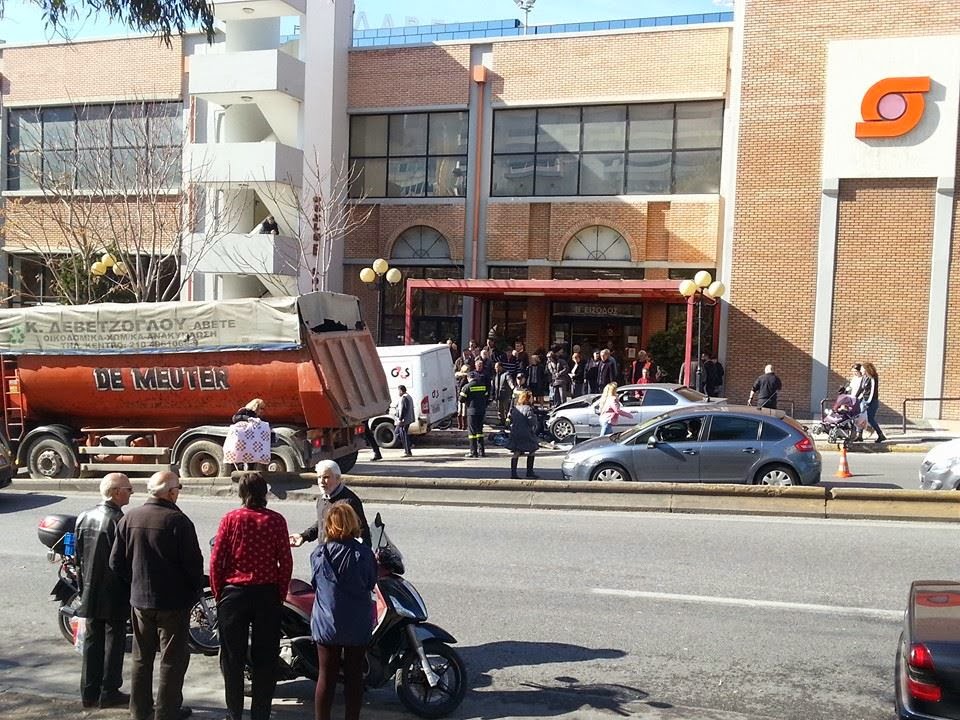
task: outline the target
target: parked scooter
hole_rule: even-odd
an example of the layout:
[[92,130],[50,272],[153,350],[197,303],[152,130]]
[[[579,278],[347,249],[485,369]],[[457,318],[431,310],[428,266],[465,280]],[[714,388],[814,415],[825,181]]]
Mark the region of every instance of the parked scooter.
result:
[[[58,624],[61,633],[67,641],[74,643],[75,612],[79,602],[79,567],[74,551],[74,534],[77,516],[53,514],[43,517],[38,526],[38,538],[48,549],[47,558],[50,563],[59,563],[58,581],[50,593],[58,603]],[[188,643],[192,651],[206,655],[216,655],[219,650],[216,617],[216,604],[209,586],[209,578],[205,576],[205,585],[202,596],[191,609]],[[128,621],[127,635],[132,635]]]
[[[466,692],[466,669],[460,657],[448,644],[457,642],[448,632],[426,621],[428,614],[422,598],[414,586],[403,577],[404,568],[402,555],[388,538],[379,512],[371,529],[372,543],[378,562],[378,580],[375,588],[376,614],[374,631],[366,654],[365,685],[377,689],[393,678],[398,698],[408,710],[423,718],[440,718],[452,712],[459,706]],[[280,681],[303,677],[316,680],[318,673],[317,650],[311,636],[310,620],[315,594],[311,584],[292,578],[282,610],[280,660]]]

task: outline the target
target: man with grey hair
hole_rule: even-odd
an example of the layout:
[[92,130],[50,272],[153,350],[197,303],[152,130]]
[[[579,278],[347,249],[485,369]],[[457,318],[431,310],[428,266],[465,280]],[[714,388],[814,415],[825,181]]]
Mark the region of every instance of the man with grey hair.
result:
[[152,676],[154,663],[159,648],[160,664],[154,720],[182,720],[192,714],[191,709],[182,705],[183,680],[189,663],[188,639],[190,610],[200,595],[204,584],[202,556],[194,525],[176,505],[182,487],[177,473],[161,470],[150,477],[147,486],[149,496],[144,505],[127,513],[119,523],[110,561],[111,568],[123,579],[130,583],[134,643],[133,649],[130,711],[132,720],[147,720],[154,711]]
[[360,520],[362,540],[367,546],[371,546],[371,538],[361,499],[343,483],[340,467],[334,460],[321,460],[315,465],[321,494],[317,502],[317,521],[304,531],[290,535],[290,544],[294,547],[299,547],[305,542],[311,542],[318,539],[324,524],[324,520],[329,507],[338,502],[345,502],[353,508]]
[[127,705],[130,696],[120,691],[126,638],[126,624],[130,613],[129,586],[109,568],[110,554],[123,513],[121,508],[129,503],[133,489],[129,478],[121,473],[109,473],[100,482],[101,503],[78,516],[75,529],[80,601],[77,616],[87,619],[82,649],[81,700],[84,708],[100,707],[105,708]]

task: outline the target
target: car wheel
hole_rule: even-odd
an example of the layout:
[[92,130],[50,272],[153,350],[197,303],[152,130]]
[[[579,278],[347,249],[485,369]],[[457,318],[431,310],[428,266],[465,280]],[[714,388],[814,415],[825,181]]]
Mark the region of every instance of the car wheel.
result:
[[604,481],[629,482],[631,478],[624,468],[618,465],[608,463],[598,466],[592,473],[590,479],[593,481]]
[[754,481],[755,485],[786,486],[794,486],[800,484],[797,474],[793,469],[785,465],[780,464],[763,467],[757,474]]
[[551,434],[557,442],[563,442],[571,438],[575,435],[575,428],[572,422],[566,418],[560,417],[550,427]]
[[374,426],[373,433],[375,439],[379,447],[384,448],[395,448],[399,446],[399,439],[394,425],[391,421],[387,420],[381,422]]

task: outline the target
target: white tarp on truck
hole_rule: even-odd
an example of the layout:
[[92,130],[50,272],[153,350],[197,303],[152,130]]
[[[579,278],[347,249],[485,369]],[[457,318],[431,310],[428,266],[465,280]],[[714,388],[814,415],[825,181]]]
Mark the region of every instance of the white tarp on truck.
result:
[[311,332],[359,329],[362,325],[357,299],[352,296],[318,292],[296,297],[255,298],[201,302],[109,303],[70,306],[50,305],[0,310],[0,353],[65,355],[78,354],[164,353],[234,350],[282,350],[302,346],[300,315]]

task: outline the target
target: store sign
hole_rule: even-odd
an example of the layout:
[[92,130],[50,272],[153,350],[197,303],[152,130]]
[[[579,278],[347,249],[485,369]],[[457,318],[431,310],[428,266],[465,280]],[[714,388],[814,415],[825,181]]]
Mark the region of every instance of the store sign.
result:
[[634,304],[600,304],[563,302],[565,303],[553,303],[553,315],[558,316],[608,317],[625,318],[633,318],[642,314],[642,306]]
[[824,179],[861,178],[952,177],[955,171],[960,93],[960,40],[959,36],[947,36],[830,41],[828,48],[823,134],[822,175]]

